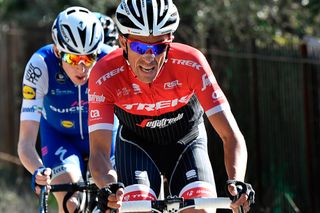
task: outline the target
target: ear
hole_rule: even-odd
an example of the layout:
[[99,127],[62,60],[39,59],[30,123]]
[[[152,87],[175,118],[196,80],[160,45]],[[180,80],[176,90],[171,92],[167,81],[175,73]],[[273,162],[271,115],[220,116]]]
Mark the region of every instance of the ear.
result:
[[55,44],[53,46],[54,53],[57,58],[60,58],[61,57],[60,52]]
[[124,49],[126,52],[126,39],[123,35],[119,35],[118,39],[119,41],[119,43],[122,49]]

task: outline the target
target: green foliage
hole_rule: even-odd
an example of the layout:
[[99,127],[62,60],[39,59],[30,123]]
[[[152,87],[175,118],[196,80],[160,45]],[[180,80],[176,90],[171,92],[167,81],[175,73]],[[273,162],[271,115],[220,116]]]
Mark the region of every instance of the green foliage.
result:
[[[182,19],[182,23],[178,31],[183,40],[195,40],[200,47],[207,48],[212,45],[220,47],[229,47],[236,46],[252,39],[256,39],[258,44],[265,46],[275,43],[282,45],[287,45],[296,44],[303,36],[308,35],[316,36],[320,34],[320,29],[318,26],[320,19],[319,15],[320,5],[319,1],[313,0],[303,0],[299,1],[295,0],[271,0],[267,1],[249,0],[192,0],[176,0],[175,2],[180,12]],[[207,42],[201,42],[201,37],[207,37]]]
[[[220,48],[225,47],[232,48],[251,40],[256,39],[258,45],[266,46],[275,43],[282,45],[287,45],[296,44],[304,35],[318,36],[320,33],[320,28],[318,24],[320,20],[320,4],[318,0],[269,0],[265,1],[249,0],[173,0],[179,10],[181,22],[176,35],[177,40],[183,42],[192,44],[204,50],[216,46]],[[0,0],[0,21],[25,27],[32,26],[42,26],[51,24],[58,13],[65,8],[69,6],[83,6],[93,11],[99,11],[112,16],[116,7],[120,0],[57,0],[53,1],[33,0]]]
[[32,0],[0,0],[0,21],[20,26],[30,27],[41,26],[51,24],[59,12],[68,7],[73,6],[82,6],[94,11],[104,12],[102,13],[108,12],[113,9],[118,2],[117,0],[107,0],[103,1],[87,0],[58,0],[54,1]]

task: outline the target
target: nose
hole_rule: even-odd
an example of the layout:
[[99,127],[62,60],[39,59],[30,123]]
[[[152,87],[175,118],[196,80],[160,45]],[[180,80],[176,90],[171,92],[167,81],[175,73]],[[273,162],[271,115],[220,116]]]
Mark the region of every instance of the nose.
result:
[[144,56],[142,56],[144,60],[148,63],[150,63],[155,60],[155,55],[151,49],[148,49],[145,54],[142,55]]
[[78,65],[76,71],[77,69],[77,73],[78,72],[84,73],[88,71],[88,67],[86,66],[85,65],[85,64],[80,62]]

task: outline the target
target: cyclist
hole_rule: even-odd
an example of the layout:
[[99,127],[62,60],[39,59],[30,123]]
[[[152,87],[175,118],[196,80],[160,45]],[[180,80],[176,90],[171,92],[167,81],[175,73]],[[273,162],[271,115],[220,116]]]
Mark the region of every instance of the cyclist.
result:
[[112,18],[103,14],[98,12],[94,12],[94,13],[101,23],[103,27],[104,31],[104,43],[111,46],[115,47],[119,47],[117,45],[118,32],[113,20],[112,19]]
[[[247,212],[253,199],[254,191],[244,182],[247,160],[247,152],[245,140],[236,122],[226,98],[219,86],[205,57],[200,51],[190,46],[173,42],[173,34],[179,25],[179,15],[176,7],[171,0],[164,1],[134,0],[122,0],[115,13],[115,22],[119,31],[119,41],[121,48],[114,51],[98,62],[94,67],[89,80],[89,96],[97,94],[104,96],[104,100],[89,100],[89,116],[90,154],[89,163],[94,180],[101,189],[100,193],[109,199],[98,201],[109,208],[119,208],[122,201],[141,199],[156,200],[159,194],[161,182],[160,175],[167,177],[170,195],[188,198],[217,196],[213,173],[207,151],[207,137],[203,120],[203,111],[221,138],[224,146],[225,166],[229,179],[240,181],[248,186],[248,190],[231,204],[235,211],[241,204]],[[112,169],[108,156],[112,139],[110,130],[113,120],[111,115],[114,111],[120,123],[116,141],[116,171]],[[232,196],[237,195],[235,182],[228,180],[228,189]],[[209,210],[193,210],[187,211],[196,212],[208,212]],[[118,181],[124,184],[124,189],[118,184],[114,183]]]
[[[53,43],[42,47],[33,54],[26,66],[23,81],[23,99],[20,118],[20,132],[18,146],[18,154],[24,166],[33,176],[33,187],[38,195],[40,191],[39,185],[58,184],[76,182],[84,179],[85,163],[89,155],[88,114],[88,76],[94,64],[114,48],[103,43],[104,35],[102,26],[94,14],[85,8],[75,6],[66,9],[59,13],[52,26],[52,35]],[[81,193],[73,194],[60,192],[54,194],[59,207],[59,212],[74,212],[79,208]],[[38,154],[36,148],[36,139],[40,127],[41,151],[42,158]],[[115,116],[115,124],[111,128],[113,136],[116,132],[118,120]],[[99,100],[105,98],[102,96],[92,96],[93,99]]]

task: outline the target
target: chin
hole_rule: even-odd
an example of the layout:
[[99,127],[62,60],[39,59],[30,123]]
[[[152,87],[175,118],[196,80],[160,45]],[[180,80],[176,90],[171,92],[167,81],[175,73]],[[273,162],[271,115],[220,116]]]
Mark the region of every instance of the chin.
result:
[[80,85],[80,86],[84,85],[87,81],[89,79],[83,80],[85,81],[81,80],[75,79],[77,80],[73,80],[73,83],[76,85]]

